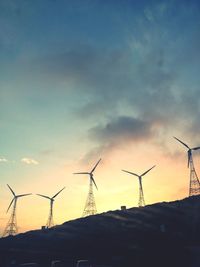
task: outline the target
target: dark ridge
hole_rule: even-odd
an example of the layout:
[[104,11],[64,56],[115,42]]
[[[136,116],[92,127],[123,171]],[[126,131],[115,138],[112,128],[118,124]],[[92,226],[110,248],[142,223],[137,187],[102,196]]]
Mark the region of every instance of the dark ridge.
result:
[[[48,266],[49,262],[54,259],[60,259],[64,261],[70,261],[74,262],[78,259],[89,259],[94,262],[103,263],[118,267],[136,267],[151,266],[168,267],[189,266],[193,267],[200,266],[200,228],[200,196],[196,196],[177,201],[157,203],[140,208],[132,208],[125,210],[110,211],[100,214],[74,220],[63,223],[50,229],[30,231],[13,237],[0,238],[0,259],[3,264],[15,258],[19,262],[35,261],[41,264],[41,266]],[[195,265],[197,260],[199,265]],[[67,265],[70,267],[75,265]]]

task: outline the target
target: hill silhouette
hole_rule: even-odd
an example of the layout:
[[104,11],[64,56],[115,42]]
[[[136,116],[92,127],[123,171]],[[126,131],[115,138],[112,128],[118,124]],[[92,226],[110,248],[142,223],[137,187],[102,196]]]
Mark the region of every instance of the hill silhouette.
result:
[[19,262],[26,262],[31,261],[38,262],[43,266],[47,266],[51,260],[60,259],[66,262],[73,262],[65,267],[70,266],[78,259],[88,259],[99,264],[102,263],[115,267],[122,267],[165,266],[169,267],[176,266],[189,266],[193,267],[200,266],[200,228],[200,196],[196,196],[177,201],[157,203],[140,208],[132,208],[125,210],[110,211],[103,213],[66,222],[61,225],[45,230],[36,230],[27,232],[13,237],[0,238],[0,257],[2,266],[11,259],[15,259]]

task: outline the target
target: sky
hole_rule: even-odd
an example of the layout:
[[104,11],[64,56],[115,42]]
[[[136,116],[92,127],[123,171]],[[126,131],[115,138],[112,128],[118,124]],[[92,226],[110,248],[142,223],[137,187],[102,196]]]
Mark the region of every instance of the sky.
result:
[[[121,169],[132,171],[140,174],[154,165],[157,165],[143,180],[145,199],[147,204],[164,201],[170,201],[183,198],[188,196],[189,172],[187,165],[186,150],[172,136],[176,136],[192,147],[200,144],[200,100],[199,95],[200,74],[200,5],[199,1],[158,0],[106,0],[58,0],[0,0],[0,191],[0,234],[3,230],[11,214],[5,212],[13,196],[5,184],[9,184],[17,194],[32,193],[33,195],[19,199],[17,210],[17,220],[20,232],[39,228],[47,222],[49,202],[35,195],[37,193],[52,196],[64,186],[67,188],[55,199],[54,221],[58,224],[81,216],[87,196],[89,181],[87,176],[73,175],[74,172],[91,170],[97,161],[103,158],[95,172],[95,179],[99,190],[94,190],[98,213],[118,209],[124,204],[129,208],[138,205],[138,182],[136,177],[123,173]],[[196,169],[200,173],[199,163],[200,157],[199,151],[195,151],[194,157]]]

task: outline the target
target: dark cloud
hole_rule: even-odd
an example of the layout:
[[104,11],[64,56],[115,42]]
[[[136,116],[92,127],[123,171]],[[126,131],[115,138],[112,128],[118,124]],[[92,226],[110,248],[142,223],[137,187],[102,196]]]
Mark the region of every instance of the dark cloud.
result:
[[[168,130],[173,134],[178,129],[188,135],[199,137],[199,131],[200,127],[198,122],[200,113],[199,100],[199,89],[197,85],[199,81],[198,69],[199,65],[199,15],[198,8],[195,12],[195,1],[189,10],[185,2],[177,8],[178,2],[170,1],[170,4],[157,2],[148,4],[148,0],[142,8],[143,12],[139,14],[127,13],[129,20],[124,16],[120,21],[120,31],[111,34],[123,36],[124,39],[117,44],[106,42],[105,35],[102,43],[86,37],[81,38],[81,42],[74,42],[74,46],[69,40],[62,45],[58,42],[55,46],[49,44],[46,49],[31,58],[27,58],[19,65],[24,67],[22,74],[26,73],[31,84],[37,83],[40,85],[46,83],[46,86],[34,86],[41,91],[43,87],[48,91],[53,90],[58,91],[59,95],[67,99],[67,92],[72,93],[74,103],[77,103],[74,112],[77,120],[84,119],[89,128],[88,135],[97,145],[96,151],[107,146],[121,144],[125,140],[134,140],[141,141],[145,139],[150,139],[161,131],[164,136]],[[117,29],[113,26],[112,31]]]
[[103,49],[88,45],[78,45],[72,49],[68,49],[65,53],[52,55],[42,58],[38,64],[32,64],[35,66],[39,66],[37,70],[42,76],[48,75],[49,80],[58,81],[63,81],[71,85],[71,89],[66,90],[75,90],[77,102],[81,103],[75,112],[78,119],[93,120],[93,125],[98,121],[98,126],[90,126],[88,134],[96,146],[86,156],[86,158],[95,157],[97,153],[101,154],[107,151],[110,147],[121,145],[126,142],[149,140],[158,135],[160,131],[165,134],[170,130],[172,136],[179,128],[187,135],[191,135],[195,134],[199,137],[199,133],[193,133],[193,130],[200,127],[192,127],[197,121],[199,112],[198,91],[194,89],[192,83],[189,84],[193,89],[189,92],[184,83],[184,79],[188,77],[181,78],[180,71],[183,67],[179,67],[172,57],[175,54],[164,47],[162,47],[163,43],[155,39],[151,43],[143,44],[139,41],[139,48],[132,48],[126,45],[126,49]]
[[30,63],[30,68],[35,71],[30,71],[35,77],[35,73],[40,76],[40,79],[48,78],[48,82],[51,78],[53,83],[62,81],[71,86],[71,90],[75,90],[77,94],[77,98],[82,99],[82,103],[76,113],[80,116],[86,115],[86,117],[97,116],[104,114],[108,114],[112,115],[113,112],[117,112],[118,108],[123,105],[135,109],[142,114],[151,114],[159,116],[164,115],[160,106],[168,108],[169,104],[174,104],[173,92],[170,90],[176,76],[174,70],[165,70],[166,57],[163,49],[148,48],[145,56],[140,56],[139,61],[135,62],[138,55],[128,46],[122,49],[98,49],[92,46],[86,45],[80,45],[61,54],[49,55]]
[[90,130],[90,137],[95,138],[93,139],[97,140],[103,144],[111,144],[123,142],[127,142],[127,140],[138,141],[145,140],[152,136],[152,126],[149,122],[138,119],[131,117],[126,116],[122,116],[113,119],[105,124],[106,125],[99,125],[95,127]]
[[82,85],[80,90],[85,91],[89,91],[95,93],[101,88],[102,94],[107,90],[101,85],[105,85],[107,89],[109,85],[112,85],[114,76],[119,75],[120,78],[122,74],[125,77],[126,72],[130,69],[131,60],[129,60],[129,53],[122,50],[113,50],[97,48],[94,46],[87,44],[76,44],[73,48],[69,47],[65,49],[67,51],[60,52],[56,52],[52,53],[41,56],[32,60],[28,60],[25,63],[25,68],[29,67],[28,68],[33,71],[33,76],[37,75],[44,76],[49,76],[49,79],[67,81],[71,81],[77,85],[77,91],[78,89],[78,85]]
[[96,145],[87,153],[85,155],[82,162],[86,162],[92,159],[97,158],[100,154],[103,158],[105,156],[114,149],[129,145],[130,143],[147,142],[155,136],[155,131],[158,125],[154,125],[154,122],[146,121],[141,119],[128,116],[118,116],[111,118],[104,124],[99,124],[89,130],[89,139],[93,141]]

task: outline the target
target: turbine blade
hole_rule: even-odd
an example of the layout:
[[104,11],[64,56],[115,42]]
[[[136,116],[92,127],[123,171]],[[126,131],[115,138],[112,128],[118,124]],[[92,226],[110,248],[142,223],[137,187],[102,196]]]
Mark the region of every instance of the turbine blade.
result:
[[29,194],[24,194],[18,195],[15,197],[21,197],[25,196],[32,195],[32,193],[27,193]]
[[90,173],[93,173],[96,168],[101,160],[101,157],[99,160],[91,171]]
[[174,136],[175,139],[189,149],[190,149],[190,147],[179,139],[175,137]]
[[59,192],[55,194],[52,198],[53,200],[60,192],[61,194],[61,190],[62,192],[65,188],[66,187],[62,188]]
[[79,172],[77,173],[72,173],[75,174],[91,174],[87,172]]
[[192,148],[192,150],[196,150],[200,149],[200,147],[196,147]]
[[95,181],[93,177],[91,177],[92,181],[94,184],[97,190],[98,190],[98,188]]
[[51,198],[47,196],[39,194],[35,194],[37,195],[48,199],[51,200]]
[[7,184],[8,187],[14,196],[16,196],[14,192],[11,187]]
[[140,176],[142,176],[146,175],[149,171],[153,169],[156,165],[155,165],[149,169]]
[[140,176],[132,172],[124,170],[122,170],[122,171],[130,174],[138,177]]
[[15,199],[15,196],[10,203],[10,204],[6,212],[6,214],[9,210],[12,204]]

